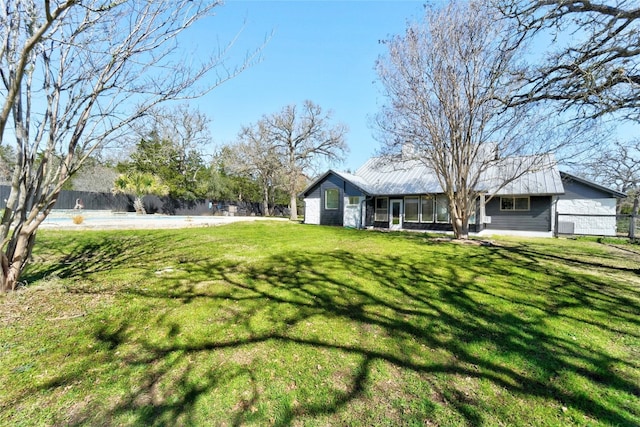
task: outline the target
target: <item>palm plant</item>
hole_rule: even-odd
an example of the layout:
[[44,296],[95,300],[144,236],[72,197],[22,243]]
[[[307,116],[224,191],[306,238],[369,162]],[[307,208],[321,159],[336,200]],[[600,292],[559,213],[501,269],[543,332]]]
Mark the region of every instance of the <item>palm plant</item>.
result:
[[143,201],[144,195],[154,195],[163,196],[169,194],[169,188],[164,184],[160,178],[150,173],[132,172],[131,173],[119,175],[114,182],[113,193],[131,194],[135,196],[134,204],[134,208],[137,214],[146,214]]

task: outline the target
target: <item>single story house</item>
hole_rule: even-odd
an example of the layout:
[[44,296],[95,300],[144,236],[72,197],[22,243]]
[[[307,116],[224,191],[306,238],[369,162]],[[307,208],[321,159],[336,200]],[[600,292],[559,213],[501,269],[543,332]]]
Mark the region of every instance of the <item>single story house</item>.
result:
[[[449,203],[434,172],[422,162],[411,160],[388,161],[381,158],[372,158],[354,173],[329,170],[314,181],[301,194],[305,203],[304,222],[308,224],[330,225],[360,228],[370,227],[400,230],[452,231],[449,210]],[[500,181],[498,170],[504,171],[505,163],[498,168],[489,169],[483,174],[481,195],[477,201],[475,214],[470,221],[470,232],[485,234],[516,234],[522,232],[544,235],[577,234],[616,235],[616,199],[627,195],[558,170],[554,159],[549,155],[543,167],[529,168],[507,183]],[[511,163],[522,165],[523,157]]]

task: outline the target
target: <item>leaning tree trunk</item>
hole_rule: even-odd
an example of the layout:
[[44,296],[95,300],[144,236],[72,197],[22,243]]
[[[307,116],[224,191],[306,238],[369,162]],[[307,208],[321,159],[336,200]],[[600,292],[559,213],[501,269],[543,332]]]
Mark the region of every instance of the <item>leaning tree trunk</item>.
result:
[[10,280],[9,275],[10,272],[8,259],[4,253],[0,252],[0,292],[5,292],[10,291],[14,287],[14,283]]
[[5,253],[0,252],[0,268],[1,272],[0,279],[0,292],[7,292],[15,290],[18,284],[18,281],[23,271],[26,267],[34,246],[37,227],[41,221],[37,221],[37,223],[32,223],[25,228],[21,228],[10,242]]

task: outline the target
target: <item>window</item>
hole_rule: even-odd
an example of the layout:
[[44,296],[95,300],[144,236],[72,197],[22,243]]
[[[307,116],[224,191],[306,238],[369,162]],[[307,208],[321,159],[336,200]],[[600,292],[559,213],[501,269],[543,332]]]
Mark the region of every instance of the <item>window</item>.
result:
[[334,188],[332,189],[326,189],[325,192],[325,209],[330,210],[334,210],[339,208],[339,190]]
[[375,221],[388,221],[388,198],[376,198],[375,207]]
[[473,203],[475,207],[474,211],[471,214],[469,218],[468,223],[471,225],[475,225],[476,223],[476,210],[478,207],[478,199],[476,198]]
[[421,196],[421,222],[430,223],[434,222],[434,200],[432,196]]
[[449,222],[449,209],[448,198],[444,195],[437,195],[435,200],[436,212],[436,222]]
[[348,199],[348,205],[359,205],[360,201],[360,197],[356,196],[349,196]]
[[408,222],[419,222],[419,204],[420,198],[416,196],[412,197],[405,197],[404,202],[404,216],[405,214],[404,220]]
[[530,211],[530,201],[529,197],[500,197],[500,211]]
[[475,225],[476,223],[476,212],[474,211],[469,218],[468,223],[470,225]]

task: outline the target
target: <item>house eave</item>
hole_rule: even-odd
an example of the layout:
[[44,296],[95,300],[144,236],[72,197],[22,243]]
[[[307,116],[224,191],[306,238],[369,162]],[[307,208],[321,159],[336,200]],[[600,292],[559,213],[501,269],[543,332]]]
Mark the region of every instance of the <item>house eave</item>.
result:
[[613,197],[621,199],[628,197],[626,193],[615,190],[596,183],[579,177],[569,173],[560,171],[561,179],[566,179],[567,178],[588,186],[590,186],[601,191],[608,193]]
[[364,194],[366,196],[372,196],[372,194],[361,186],[351,180],[340,172],[330,169],[322,175],[316,179],[309,185],[297,196],[301,198],[305,198],[311,190],[313,188],[328,177],[330,175],[334,175],[348,183]]

